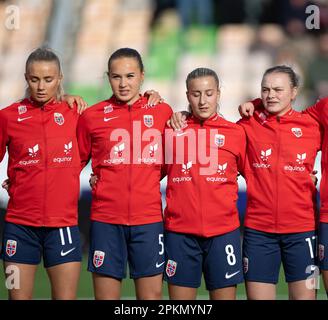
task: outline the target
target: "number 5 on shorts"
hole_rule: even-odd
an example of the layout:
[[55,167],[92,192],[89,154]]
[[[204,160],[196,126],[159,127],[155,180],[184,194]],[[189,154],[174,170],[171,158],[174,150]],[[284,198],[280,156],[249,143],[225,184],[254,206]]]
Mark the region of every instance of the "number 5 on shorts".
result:
[[159,244],[161,247],[160,252],[159,250],[159,255],[163,255],[164,253],[164,245],[163,238],[163,234],[159,234]]

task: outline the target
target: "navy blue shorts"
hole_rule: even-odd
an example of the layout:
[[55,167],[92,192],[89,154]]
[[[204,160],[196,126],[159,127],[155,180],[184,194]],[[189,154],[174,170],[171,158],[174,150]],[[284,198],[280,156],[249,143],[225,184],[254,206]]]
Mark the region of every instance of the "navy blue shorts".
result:
[[318,254],[319,266],[321,270],[328,270],[328,223],[322,223],[321,221],[319,228],[319,237]]
[[129,263],[130,277],[134,279],[144,277],[151,276],[163,273],[164,267],[164,255],[163,222],[133,226],[118,225],[93,221],[92,220],[90,232],[90,243],[88,265],[88,271],[105,275],[118,279],[122,279],[126,277],[127,262]]
[[250,281],[277,284],[279,278],[279,274],[281,263],[282,262],[284,269],[286,282],[291,282],[305,280],[318,273],[316,262],[317,261],[316,254],[317,236],[315,231],[297,233],[281,234],[269,233],[255,230],[245,227],[243,243],[243,260],[245,281]]
[[44,227],[34,227],[15,224],[6,222],[4,225],[4,229],[1,256],[4,261],[18,263],[36,265],[40,263],[42,257],[43,259],[44,267],[48,268],[60,264],[82,260],[82,256],[79,231],[78,226],[56,228]]
[[243,280],[241,245],[240,231],[239,228],[231,232],[221,235],[208,238],[200,237],[188,234],[177,233],[165,231],[165,251],[166,267],[164,277],[169,284],[186,287],[197,288],[200,286],[203,272],[207,290],[213,290],[221,288],[233,286],[244,281]]

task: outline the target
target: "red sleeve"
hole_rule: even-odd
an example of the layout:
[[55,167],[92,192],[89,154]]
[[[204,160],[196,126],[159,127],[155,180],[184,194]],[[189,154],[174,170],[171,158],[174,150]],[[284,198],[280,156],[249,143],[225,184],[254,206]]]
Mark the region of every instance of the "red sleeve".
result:
[[[76,112],[78,112],[77,104],[75,100],[73,103],[73,105],[72,109],[65,98],[61,100],[63,101],[62,102],[66,104],[64,105],[66,105],[68,109],[73,110]],[[65,96],[69,96],[71,95],[67,95]]]
[[85,167],[88,163],[91,157],[91,132],[88,126],[87,117],[86,118],[86,113],[83,113],[79,118],[77,128],[77,137],[81,162],[81,169]]
[[163,151],[162,149],[163,155],[163,163],[161,169],[161,180],[166,176],[168,171],[168,167],[167,162],[168,162],[167,157],[168,155],[165,153],[167,152],[166,147],[166,134],[168,134],[172,129],[166,125],[164,129],[164,131],[162,135],[162,145]]
[[257,110],[261,108],[263,108],[262,98],[261,100],[261,98],[257,98],[255,99],[251,101],[250,101],[254,106],[255,110]]
[[[161,167],[161,181],[167,174],[167,167],[165,157],[165,134],[166,130],[170,130],[170,128],[165,123],[164,131],[162,135],[162,145],[163,159],[163,163]],[[165,108],[164,116],[164,120],[167,122],[171,117],[173,113],[172,109],[168,104],[164,103],[163,106],[163,108]]]
[[322,117],[324,108],[328,108],[328,98],[326,98],[319,100],[317,103],[312,106],[309,107],[305,110],[303,112],[308,114],[318,122],[322,125],[323,115]]
[[237,162],[237,167],[239,172],[244,176],[246,159],[246,134],[244,128],[240,125],[241,130],[240,141],[239,143],[240,149]]
[[4,112],[0,112],[0,162],[2,161],[6,152],[6,148],[8,143],[8,138],[7,129],[8,125],[7,123],[7,119],[4,114]]
[[173,111],[169,104],[164,103],[163,106],[164,108],[165,106],[165,115],[166,121],[170,119],[173,113]]

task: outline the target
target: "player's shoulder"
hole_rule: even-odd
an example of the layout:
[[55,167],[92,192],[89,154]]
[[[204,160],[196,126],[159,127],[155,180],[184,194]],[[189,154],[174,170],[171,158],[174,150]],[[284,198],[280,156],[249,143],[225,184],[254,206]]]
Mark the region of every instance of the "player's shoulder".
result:
[[143,97],[143,102],[144,102],[141,106],[141,111],[143,115],[150,115],[156,119],[160,120],[161,121],[167,121],[171,116],[173,112],[171,107],[166,103],[165,102],[161,102],[155,105],[149,105],[147,100]]
[[54,107],[55,105],[55,112],[59,112],[58,111],[62,112],[66,115],[71,114],[69,113],[76,115],[74,116],[78,116],[78,108],[76,103],[74,103],[72,107],[68,104],[68,102],[64,100],[59,100],[61,101],[56,101]]
[[311,118],[310,114],[298,111],[294,111],[295,116],[293,117],[296,119],[302,124],[307,127],[310,126],[319,127],[319,123],[312,117]]
[[172,107],[167,103],[166,102],[162,102],[158,104],[158,106],[159,108],[167,110],[172,111]]
[[326,97],[325,97],[319,100],[318,101],[317,103],[322,105],[328,107],[328,96]]
[[106,99],[106,100],[99,101],[85,109],[80,117],[87,118],[95,113],[101,111],[99,110],[103,111],[104,114],[112,112],[114,108],[110,102],[110,99]]
[[[28,99],[23,99],[16,101],[8,105],[1,109],[1,111],[3,110],[8,111],[17,110],[18,112],[20,111],[24,111],[24,109],[28,107],[29,103],[30,104]],[[20,110],[17,109],[19,108]]]
[[244,126],[249,125],[252,120],[254,120],[253,117],[254,116],[249,116],[251,117],[243,117],[239,119],[236,123],[236,125],[240,126],[238,127],[242,126],[240,127]]
[[160,103],[159,103],[157,107],[159,111],[164,118],[166,119],[170,117],[173,113],[173,111],[170,105],[164,102]]
[[107,100],[104,100],[97,102],[86,109],[86,111],[87,111],[91,112],[96,110],[103,109],[105,113],[106,111],[106,107],[110,108],[114,107],[113,106],[110,100],[110,99],[105,99]]
[[327,112],[328,112],[328,97],[325,97],[321,99],[316,102],[313,106],[315,108],[322,111]]
[[244,131],[242,127],[238,124],[239,121],[236,123],[223,118],[220,119],[220,120],[223,125],[228,128],[229,128],[229,130],[238,134],[244,135]]
[[156,113],[162,113],[166,114],[169,113],[173,113],[171,106],[165,102],[161,102],[156,104],[157,105],[152,105],[150,106],[146,99],[145,103],[142,108],[147,111],[152,110]]
[[18,116],[27,112],[29,103],[27,99],[21,99],[23,100],[16,101],[5,107],[0,110],[0,116],[3,118],[10,118],[17,115]]

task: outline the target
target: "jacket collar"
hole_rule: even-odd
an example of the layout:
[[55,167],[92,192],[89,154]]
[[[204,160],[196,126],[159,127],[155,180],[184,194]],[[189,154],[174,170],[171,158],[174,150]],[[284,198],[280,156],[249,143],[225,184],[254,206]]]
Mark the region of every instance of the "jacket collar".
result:
[[204,120],[202,120],[196,117],[192,114],[190,116],[188,120],[192,123],[203,125],[213,124],[218,121],[219,121],[220,118],[219,114],[215,113],[215,114],[211,116],[211,117]]
[[282,116],[278,116],[273,114],[271,114],[266,110],[264,108],[260,108],[254,112],[254,115],[257,120],[262,123],[266,122],[275,121],[281,121],[287,120],[293,117],[296,113],[297,112],[293,109],[292,108]]
[[25,103],[30,105],[31,107],[36,108],[40,108],[47,111],[53,110],[58,104],[59,103],[56,99],[52,99],[45,104],[43,105],[41,105],[36,102],[31,98],[27,98],[22,101],[23,105]]
[[128,107],[135,109],[144,107],[147,103],[148,99],[144,97],[140,95],[139,94],[139,99],[131,105],[128,104],[119,100],[113,95],[112,95],[108,102],[113,105],[114,108],[130,108]]

